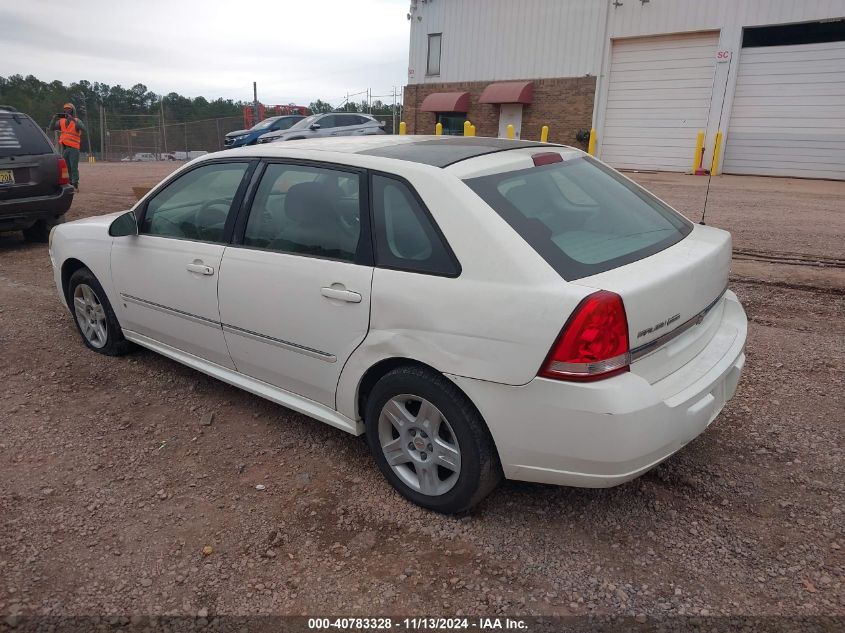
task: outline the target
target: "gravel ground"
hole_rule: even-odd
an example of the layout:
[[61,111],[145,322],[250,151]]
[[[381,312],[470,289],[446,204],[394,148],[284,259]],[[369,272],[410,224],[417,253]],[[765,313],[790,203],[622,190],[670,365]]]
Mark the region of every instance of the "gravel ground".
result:
[[[364,442],[145,351],[114,360],[86,351],[55,294],[45,245],[29,245],[13,234],[0,236],[0,589],[0,614],[104,615],[169,614],[209,617],[219,614],[605,614],[634,615],[845,615],[845,558],[843,444],[845,350],[845,270],[830,270],[819,287],[806,277],[798,288],[788,282],[806,266],[758,265],[733,284],[750,317],[747,366],[736,396],[709,430],[654,471],[629,484],[606,490],[583,490],[507,482],[470,516],[455,518],[426,513],[393,493],[370,460]],[[713,179],[707,223],[732,229],[737,246],[841,257],[845,222],[845,183],[722,177]],[[129,207],[132,185],[155,184],[173,165],[82,165],[82,186],[70,218]],[[706,179],[664,174],[634,175],[688,214],[699,208]]]

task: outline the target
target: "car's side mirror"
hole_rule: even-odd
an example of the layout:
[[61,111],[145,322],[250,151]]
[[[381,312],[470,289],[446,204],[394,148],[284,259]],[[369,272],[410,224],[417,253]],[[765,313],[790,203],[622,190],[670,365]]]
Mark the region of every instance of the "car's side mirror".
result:
[[137,220],[133,211],[130,211],[116,218],[111,224],[109,228],[109,235],[113,237],[122,237],[134,235],[138,235],[138,229]]
[[312,130],[316,130],[321,128],[321,125],[318,123],[314,123],[309,126],[309,128]]

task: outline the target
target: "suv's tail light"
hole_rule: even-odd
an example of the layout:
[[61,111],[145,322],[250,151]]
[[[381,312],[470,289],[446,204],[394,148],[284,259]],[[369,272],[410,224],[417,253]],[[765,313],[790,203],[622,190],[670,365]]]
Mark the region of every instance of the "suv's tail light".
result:
[[65,159],[59,157],[58,162],[58,186],[66,185],[70,184],[68,168]]
[[539,373],[540,377],[577,381],[589,381],[607,378],[628,371],[630,363],[627,316],[621,296],[608,291],[598,291],[583,299],[570,317],[552,348]]

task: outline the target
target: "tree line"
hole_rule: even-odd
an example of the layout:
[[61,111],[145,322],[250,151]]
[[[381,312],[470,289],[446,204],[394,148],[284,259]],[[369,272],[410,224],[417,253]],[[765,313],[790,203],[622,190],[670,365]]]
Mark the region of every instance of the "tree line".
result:
[[[60,81],[44,82],[31,75],[25,76],[18,74],[7,77],[0,76],[0,104],[13,106],[31,116],[41,127],[46,127],[53,114],[59,112],[64,102],[72,102],[76,106],[79,116],[96,124],[101,104],[110,116],[109,127],[113,129],[126,129],[139,127],[144,115],[159,117],[161,112],[160,99],[164,100],[165,122],[169,124],[242,115],[243,107],[252,103],[220,98],[209,100],[202,96],[191,98],[172,92],[163,96],[151,91],[143,84],[137,84],[129,88],[97,82],[82,80],[65,85]],[[392,106],[375,99],[371,107],[365,102],[352,102],[338,105],[336,109],[353,112],[364,112],[371,111],[376,114],[391,114]],[[331,103],[317,99],[308,105],[314,113],[329,112],[336,108]]]
[[[46,128],[53,114],[60,112],[64,103],[70,102],[75,105],[78,115],[88,128],[92,148],[98,148],[100,140],[100,106],[106,111],[106,130],[117,131],[160,126],[162,110],[167,125],[218,118],[242,116],[243,107],[252,103],[220,98],[209,100],[202,96],[191,98],[172,92],[163,96],[151,91],[143,84],[137,84],[129,88],[84,80],[65,84],[60,81],[44,82],[33,76],[16,74],[6,77],[0,76],[0,104],[14,107],[32,117],[40,127]],[[375,100],[371,107],[365,102],[340,103],[336,109],[353,112],[369,112],[388,115],[392,112],[392,106]],[[313,113],[330,112],[336,108],[331,103],[317,99],[308,105]]]
[[92,122],[99,117],[100,104],[110,113],[125,115],[126,121],[116,122],[119,128],[129,123],[132,115],[160,115],[160,98],[165,100],[165,116],[167,122],[180,122],[241,115],[243,103],[221,98],[210,101],[203,97],[188,98],[174,92],[164,95],[154,93],[141,83],[128,88],[83,80],[65,85],[60,81],[44,82],[31,75],[25,77],[19,74],[6,77],[0,76],[0,103],[12,106],[28,114],[42,127],[46,126],[54,113],[59,112],[66,101],[75,104],[79,116]]

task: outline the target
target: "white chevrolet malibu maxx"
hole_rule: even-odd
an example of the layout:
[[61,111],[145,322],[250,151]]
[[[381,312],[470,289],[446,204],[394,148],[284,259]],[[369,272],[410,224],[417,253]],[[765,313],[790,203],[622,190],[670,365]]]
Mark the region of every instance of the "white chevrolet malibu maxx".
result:
[[667,458],[707,428],[734,393],[743,367],[747,322],[742,306],[727,286],[732,251],[728,232],[694,224],[630,180],[582,152],[565,146],[482,138],[383,136],[314,140],[253,146],[207,155],[174,172],[128,211],[64,224],[53,229],[50,251],[57,287],[89,349],[116,356],[136,343],[212,376],[356,435],[365,433],[379,469],[394,488],[420,506],[447,513],[464,511],[483,499],[502,478],[584,487],[607,487],[631,480]]

